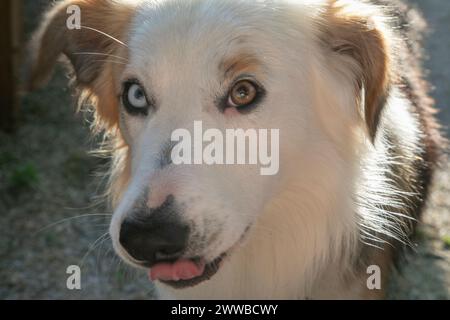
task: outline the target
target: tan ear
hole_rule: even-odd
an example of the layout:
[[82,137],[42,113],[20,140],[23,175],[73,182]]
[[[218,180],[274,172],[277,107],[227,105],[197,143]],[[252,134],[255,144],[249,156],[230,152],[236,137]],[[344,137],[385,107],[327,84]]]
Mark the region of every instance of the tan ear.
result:
[[364,117],[370,137],[373,141],[376,135],[380,115],[388,97],[392,77],[389,41],[390,37],[383,21],[383,17],[374,6],[357,1],[347,0],[329,0],[329,4],[325,13],[325,40],[328,46],[341,58],[339,63],[343,63],[354,75],[357,80],[356,96],[360,96],[361,89],[364,89]]
[[[112,122],[117,119],[107,119],[114,116],[112,110],[115,98],[112,78],[115,66],[122,65],[127,57],[126,37],[134,12],[134,5],[129,1],[107,0],[66,0],[58,3],[49,11],[40,27],[31,40],[30,49],[30,57],[27,83],[28,89],[32,90],[45,84],[50,77],[54,66],[61,54],[67,57],[73,67],[77,85],[82,91],[82,95],[93,97],[97,106],[97,111],[106,122]],[[73,8],[78,8],[80,15],[80,29],[73,26]]]

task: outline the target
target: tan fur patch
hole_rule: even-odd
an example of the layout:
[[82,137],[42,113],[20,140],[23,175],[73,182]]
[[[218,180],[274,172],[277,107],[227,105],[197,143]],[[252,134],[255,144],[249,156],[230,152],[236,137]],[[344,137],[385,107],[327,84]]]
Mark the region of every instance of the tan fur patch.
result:
[[325,23],[325,41],[332,46],[333,51],[343,56],[351,57],[357,64],[357,68],[351,66],[358,82],[357,92],[358,98],[361,87],[365,90],[364,115],[370,137],[374,139],[377,129],[379,117],[389,92],[389,88],[392,77],[390,55],[387,32],[382,21],[375,20],[381,15],[374,11],[374,7],[350,0],[331,0],[324,15]]
[[224,74],[226,79],[232,79],[238,75],[248,73],[255,73],[261,69],[261,65],[257,58],[250,54],[244,53],[236,55],[231,58],[226,59],[220,63],[219,68]]

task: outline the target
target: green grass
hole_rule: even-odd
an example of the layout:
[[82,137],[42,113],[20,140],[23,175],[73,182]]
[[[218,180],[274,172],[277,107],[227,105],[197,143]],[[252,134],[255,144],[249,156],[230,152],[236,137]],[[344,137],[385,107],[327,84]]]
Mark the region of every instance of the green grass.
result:
[[30,188],[34,186],[38,183],[39,179],[38,171],[35,165],[31,163],[27,163],[19,166],[13,169],[11,175],[9,179],[9,187],[13,189],[19,189]]
[[445,235],[447,236],[443,236],[442,240],[444,245],[445,249],[450,250],[450,235]]

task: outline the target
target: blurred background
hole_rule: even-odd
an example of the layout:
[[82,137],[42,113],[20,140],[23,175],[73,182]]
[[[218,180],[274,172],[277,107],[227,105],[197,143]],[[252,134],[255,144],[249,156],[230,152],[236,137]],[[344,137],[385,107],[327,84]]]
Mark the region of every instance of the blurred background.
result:
[[[151,299],[155,295],[145,273],[132,270],[119,261],[113,251],[107,234],[110,212],[102,205],[100,196],[102,188],[98,174],[108,165],[108,161],[88,154],[99,142],[90,135],[88,116],[75,113],[73,94],[68,88],[64,71],[58,69],[53,79],[46,88],[28,95],[16,97],[10,93],[19,90],[12,65],[20,66],[18,58],[31,31],[35,29],[43,11],[51,1],[47,0],[1,0],[0,5],[0,128],[0,299]],[[450,166],[444,165],[437,175],[431,201],[419,230],[415,254],[408,254],[401,267],[395,274],[389,293],[391,299],[450,299]],[[434,87],[433,95],[440,111],[439,116],[443,125],[450,128],[450,0],[408,0],[421,10],[429,25],[429,33],[425,38],[427,57],[425,65],[430,72],[428,76]],[[69,291],[66,286],[66,268],[71,265],[80,265],[82,272],[82,291]]]

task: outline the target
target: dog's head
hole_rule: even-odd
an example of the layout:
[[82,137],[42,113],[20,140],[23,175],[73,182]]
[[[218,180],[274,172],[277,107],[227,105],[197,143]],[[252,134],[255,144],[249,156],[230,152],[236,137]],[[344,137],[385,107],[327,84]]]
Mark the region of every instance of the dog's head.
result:
[[[111,234],[117,253],[128,262],[141,267],[152,268],[153,277],[176,287],[192,286],[209,278],[220,266],[219,262],[241,242],[270,202],[293,177],[311,177],[310,169],[319,162],[332,168],[338,154],[341,160],[352,151],[354,137],[364,133],[368,140],[374,138],[381,109],[389,87],[389,48],[381,23],[367,6],[348,1],[247,1],[243,0],[153,1],[69,0],[56,4],[33,39],[31,86],[36,86],[46,80],[56,59],[62,54],[69,58],[83,97],[89,96],[96,109],[97,121],[117,142],[113,191],[116,201]],[[269,142],[264,146],[258,141],[257,149],[244,151],[244,158],[250,159],[250,154],[279,154],[279,163],[270,175],[261,174],[260,165],[221,164],[218,148],[223,143],[224,160],[228,155],[226,129],[241,129],[248,141],[255,138]],[[181,152],[173,138],[177,136],[193,143]],[[177,163],[173,155],[184,157],[192,152],[193,164]],[[210,154],[215,165],[205,162],[203,154]],[[279,129],[279,137],[272,140],[274,131]]]

